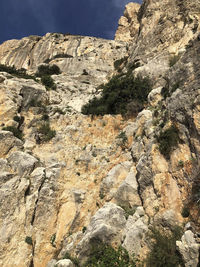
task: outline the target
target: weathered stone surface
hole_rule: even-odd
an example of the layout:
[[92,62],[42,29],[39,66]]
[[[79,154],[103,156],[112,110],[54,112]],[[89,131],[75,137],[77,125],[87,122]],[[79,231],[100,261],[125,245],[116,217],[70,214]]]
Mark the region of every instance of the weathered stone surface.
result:
[[123,243],[123,247],[125,247],[130,254],[131,256],[133,253],[137,256],[140,255],[140,251],[145,241],[145,234],[148,230],[148,218],[145,214],[143,207],[139,206],[136,210],[136,211],[133,216],[129,216],[128,220],[127,221],[126,226],[124,232],[125,238]]
[[18,173],[18,175],[23,176],[23,177],[30,174],[36,166],[36,165],[38,162],[38,160],[29,154],[19,151],[15,151],[17,152],[14,152],[9,156],[8,161],[11,166],[12,170]]
[[138,12],[140,6],[138,3],[134,3],[130,2],[132,3],[127,4],[125,8],[124,14],[119,20],[118,24],[118,28],[115,35],[115,40],[121,41],[125,41],[127,42],[137,38],[138,31],[139,31]]
[[112,169],[110,171],[108,174],[108,175],[102,182],[100,190],[100,194],[104,196],[109,200],[112,199],[118,188],[120,184],[126,177],[130,169],[131,165],[131,163],[129,162],[125,162],[116,166]]
[[15,137],[14,137],[12,133],[8,131],[0,131],[0,148],[1,146],[0,155],[1,157],[5,157],[8,153],[8,152],[12,151],[16,149],[19,149],[23,147],[23,145],[22,141]]
[[100,241],[104,243],[119,243],[122,237],[122,230],[124,227],[126,223],[125,215],[124,210],[120,207],[116,205],[111,203],[107,203],[100,209],[97,212],[92,218],[90,223],[86,231],[82,240],[81,240],[76,248],[76,252],[81,259],[83,260],[88,256],[90,252],[91,246],[95,246],[95,242]]
[[120,205],[129,207],[140,206],[141,204],[141,200],[138,194],[138,184],[136,178],[136,174],[135,170],[132,169],[127,176],[120,186],[118,187],[117,191],[114,196],[115,199],[119,206]]
[[186,267],[197,267],[199,262],[199,250],[200,246],[195,240],[193,232],[191,230],[187,230],[184,234],[181,239],[181,241],[177,241],[176,244],[178,248],[178,249],[182,256]]

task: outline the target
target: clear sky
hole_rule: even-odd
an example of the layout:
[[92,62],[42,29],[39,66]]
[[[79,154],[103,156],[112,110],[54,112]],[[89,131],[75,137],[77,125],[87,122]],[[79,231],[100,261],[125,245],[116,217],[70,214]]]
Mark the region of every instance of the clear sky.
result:
[[[48,32],[56,32],[76,34],[94,36],[109,39],[113,39],[117,26],[118,21],[124,10],[125,5],[131,0],[0,0],[0,8],[1,12],[0,19],[0,43],[6,40],[13,39],[19,39],[26,36],[33,35],[43,35]],[[141,3],[142,0],[135,0],[133,1]]]

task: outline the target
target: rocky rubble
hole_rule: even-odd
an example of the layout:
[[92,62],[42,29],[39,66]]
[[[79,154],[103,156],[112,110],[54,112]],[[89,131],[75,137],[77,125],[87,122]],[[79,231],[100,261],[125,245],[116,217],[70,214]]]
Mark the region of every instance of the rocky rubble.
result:
[[[126,6],[124,16],[120,19],[115,41],[87,37],[59,34],[47,34],[43,37],[32,36],[17,40],[10,40],[0,46],[0,63],[25,69],[34,75],[40,64],[58,65],[61,70],[60,74],[52,76],[57,88],[56,90],[47,90],[39,78],[26,80],[4,72],[0,72],[0,148],[0,266],[5,267],[13,266],[24,267],[63,266],[74,267],[73,257],[77,257],[82,264],[90,256],[91,248],[99,240],[116,248],[121,244],[132,256],[133,252],[142,262],[151,252],[150,234],[153,227],[169,234],[177,226],[181,227],[182,235],[176,242],[176,247],[185,266],[197,267],[199,263],[199,250],[200,246],[199,233],[199,155],[200,151],[199,124],[199,57],[200,43],[198,38],[199,28],[199,13],[200,7],[198,1],[149,1],[145,0],[142,5],[131,3]],[[95,95],[100,96],[101,91],[100,84],[119,71],[114,68],[114,61],[122,57],[121,73],[126,71],[131,63],[139,62],[132,71],[133,75],[150,76],[153,88],[142,111],[135,116],[124,118],[120,115],[86,116],[80,113],[81,107]],[[48,132],[55,130],[56,134],[47,140],[42,139],[41,126],[48,124]],[[126,146],[121,145],[119,135],[123,131],[126,136]]]

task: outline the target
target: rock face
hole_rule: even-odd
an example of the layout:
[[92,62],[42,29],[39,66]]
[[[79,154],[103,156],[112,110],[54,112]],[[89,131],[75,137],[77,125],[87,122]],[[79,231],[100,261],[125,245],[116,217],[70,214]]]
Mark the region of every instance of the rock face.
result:
[[127,42],[137,38],[137,36],[139,29],[140,23],[139,25],[138,16],[138,12],[140,8],[140,5],[136,3],[132,3],[127,4],[125,8],[124,16],[121,16],[121,17],[118,23],[118,28],[115,35],[115,40],[119,41],[123,41]]
[[[199,54],[200,50],[199,31],[199,1],[145,0],[142,5],[131,3],[126,6],[124,15],[120,20],[116,36],[114,41],[95,38],[60,34],[47,34],[43,37],[31,36],[18,40],[10,40],[0,45],[0,63],[26,69],[29,74],[35,74],[39,66],[44,63],[48,66],[56,65],[61,69],[61,74],[51,75],[57,90],[48,90],[42,83],[40,78],[27,79],[4,72],[0,72],[0,256],[0,267],[31,267],[75,266],[74,257],[78,257],[82,263],[90,256],[92,246],[99,242],[108,243],[116,248],[121,244],[130,255],[134,254],[142,261],[151,249],[151,229],[155,228],[167,233],[172,232],[175,226],[186,225],[180,238],[174,241],[185,265],[194,267],[199,265],[199,222],[200,181],[199,177],[200,131],[200,77]],[[101,93],[101,84],[107,81],[114,74],[121,74],[127,71],[132,75],[149,76],[152,82],[152,90],[142,111],[133,118],[124,118],[120,115],[86,116],[80,112],[83,105],[95,96],[99,97]],[[126,147],[120,144],[119,137],[122,130],[126,137]],[[120,68],[116,68],[115,61],[120,59]]]

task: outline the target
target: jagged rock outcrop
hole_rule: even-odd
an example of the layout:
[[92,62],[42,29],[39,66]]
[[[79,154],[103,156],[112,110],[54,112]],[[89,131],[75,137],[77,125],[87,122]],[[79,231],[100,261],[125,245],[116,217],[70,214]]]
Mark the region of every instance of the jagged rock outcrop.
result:
[[[8,41],[0,46],[0,63],[26,69],[31,74],[35,74],[40,64],[57,65],[61,70],[60,74],[52,75],[57,90],[49,90],[42,83],[40,78],[24,79],[5,72],[0,73],[0,199],[0,266],[8,267],[74,266],[72,258],[78,256],[81,261],[86,260],[95,241],[107,242],[115,247],[121,245],[142,260],[151,251],[150,233],[153,227],[158,228],[167,233],[173,232],[174,226],[193,225],[182,229],[182,236],[176,242],[177,248],[186,266],[197,267],[199,263],[199,191],[200,118],[199,89],[199,53],[200,49],[199,32],[199,16],[200,6],[199,1],[145,0],[142,5],[131,3],[127,5],[116,34],[116,41],[87,37],[59,34],[47,34],[43,37],[32,36],[17,40]],[[123,118],[119,115],[87,116],[80,113],[82,106],[94,96],[100,97],[101,91],[100,84],[107,81],[112,74],[124,73],[128,70],[129,75],[149,75],[153,89],[150,93],[142,111],[132,118]],[[122,58],[120,68],[114,68],[114,61]],[[122,145],[119,134],[123,131],[126,145]]]
[[126,5],[124,15],[122,16],[121,17],[118,23],[118,28],[115,35],[115,40],[120,41],[126,41],[124,42],[132,41],[137,38],[138,33],[140,25],[138,19],[138,12],[140,8],[140,4],[130,2],[132,3],[130,3]]

